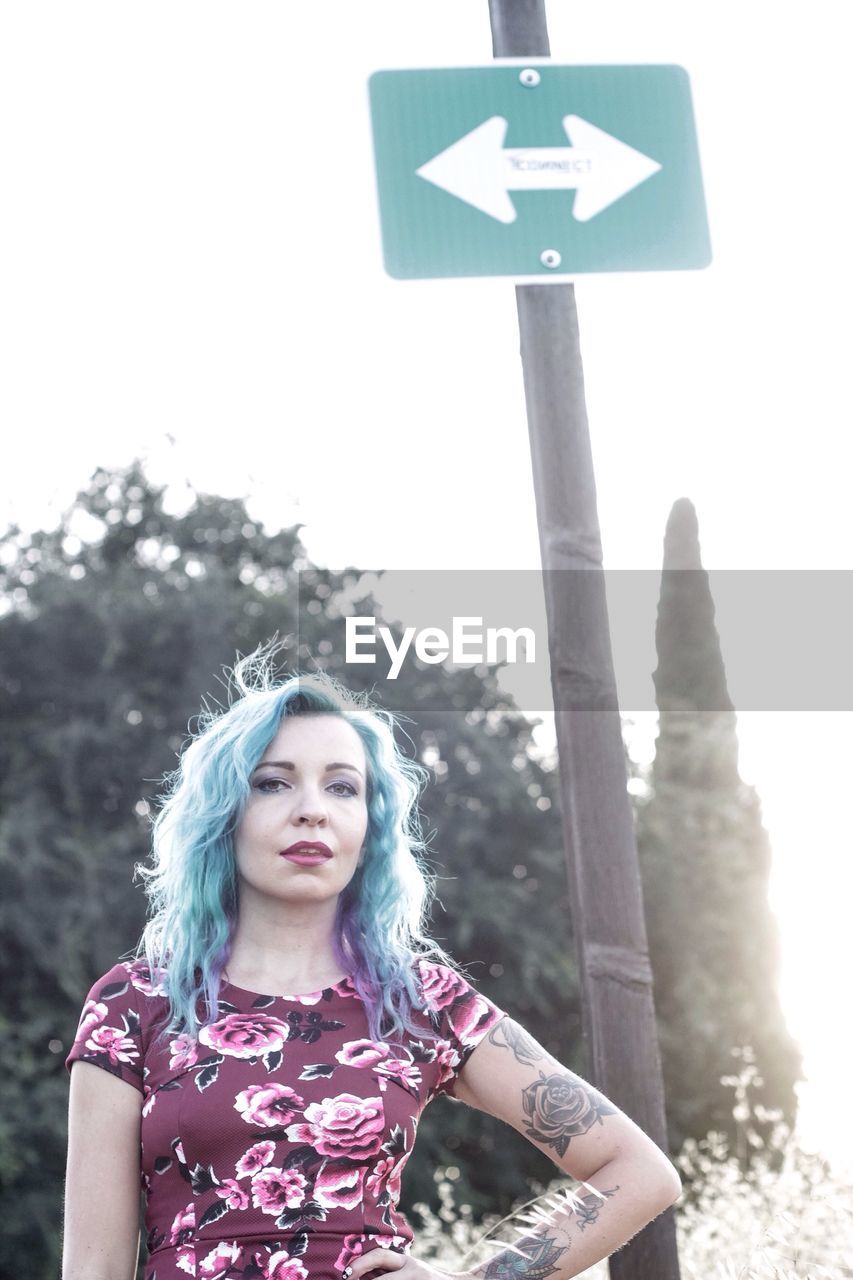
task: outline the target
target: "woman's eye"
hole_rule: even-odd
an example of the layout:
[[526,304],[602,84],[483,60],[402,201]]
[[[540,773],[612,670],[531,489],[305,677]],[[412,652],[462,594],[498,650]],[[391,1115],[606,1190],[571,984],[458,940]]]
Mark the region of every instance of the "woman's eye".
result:
[[345,790],[345,794],[353,796],[357,795],[357,790],[355,786],[347,782],[340,781],[332,784],[331,785],[335,787],[343,787]]
[[[285,779],[268,778],[261,780],[255,784],[257,789],[263,793],[274,794],[283,786],[289,785]],[[351,796],[357,795],[357,789],[353,784],[343,781],[339,781],[330,784],[330,788],[344,788],[343,794]],[[335,794],[342,794],[338,792]]]

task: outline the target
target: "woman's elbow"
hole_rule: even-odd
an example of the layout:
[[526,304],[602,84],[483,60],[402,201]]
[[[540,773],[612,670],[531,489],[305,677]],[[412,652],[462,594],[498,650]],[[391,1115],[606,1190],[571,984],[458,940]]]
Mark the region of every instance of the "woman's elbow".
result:
[[683,1189],[681,1178],[674,1165],[662,1150],[650,1142],[644,1142],[639,1150],[622,1151],[617,1159],[624,1163],[622,1171],[626,1181],[630,1180],[644,1200],[648,1201],[652,1216],[657,1216],[679,1200]]
[[660,1212],[674,1204],[678,1201],[682,1193],[683,1188],[681,1179],[674,1165],[665,1157],[660,1166],[660,1173],[655,1185],[660,1187],[659,1193],[661,1202]]
[[675,1166],[665,1151],[645,1134],[642,1145],[637,1153],[642,1169],[641,1176],[656,1204],[661,1205],[657,1212],[662,1212],[680,1198],[683,1189],[681,1178]]

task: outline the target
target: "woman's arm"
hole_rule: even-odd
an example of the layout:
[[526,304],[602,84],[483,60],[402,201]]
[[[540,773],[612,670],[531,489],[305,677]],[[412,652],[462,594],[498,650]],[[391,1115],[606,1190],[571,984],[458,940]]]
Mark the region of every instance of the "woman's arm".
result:
[[142,1093],[131,1085],[92,1063],[78,1060],[72,1064],[69,1095],[68,1149],[65,1185],[62,1280],[135,1280],[140,1242],[140,1141]]
[[[661,1149],[630,1119],[596,1089],[556,1060],[509,1016],[502,1017],[475,1048],[452,1085],[452,1096],[513,1126],[548,1155],[563,1172],[587,1186],[579,1188],[575,1207],[550,1211],[547,1222],[511,1243],[527,1257],[505,1248],[475,1268],[459,1274],[484,1279],[535,1276],[537,1280],[569,1280],[614,1252],[679,1198],[682,1184],[675,1168]],[[387,1249],[374,1249],[356,1259],[343,1280],[362,1280],[374,1268],[409,1271],[412,1280],[431,1280],[435,1269]]]
[[577,1205],[548,1213],[548,1222],[512,1243],[531,1258],[530,1262],[510,1251],[499,1253],[468,1274],[490,1280],[509,1263],[512,1274],[522,1276],[534,1271],[540,1279],[568,1280],[617,1250],[678,1199],[682,1189],[679,1175],[667,1156],[633,1121],[590,1084],[557,1061],[513,1019],[504,1016],[471,1055],[455,1083],[456,1098],[506,1121],[549,1155],[560,1170],[587,1186],[579,1188]]

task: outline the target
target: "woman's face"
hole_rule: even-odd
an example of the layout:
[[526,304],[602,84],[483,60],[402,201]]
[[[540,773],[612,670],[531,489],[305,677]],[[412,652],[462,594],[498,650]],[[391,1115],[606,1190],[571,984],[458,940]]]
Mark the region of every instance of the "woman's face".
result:
[[[235,833],[234,844],[241,894],[250,891],[291,903],[322,901],[337,897],[354,875],[367,829],[366,754],[358,733],[340,716],[317,714],[285,718],[251,777],[250,795]],[[325,845],[329,855],[313,865],[300,864],[283,856],[285,851],[302,842]]]

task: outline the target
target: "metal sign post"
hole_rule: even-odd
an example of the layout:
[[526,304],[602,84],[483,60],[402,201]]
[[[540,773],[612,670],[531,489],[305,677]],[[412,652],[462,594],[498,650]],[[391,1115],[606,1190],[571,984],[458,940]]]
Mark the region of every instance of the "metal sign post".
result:
[[[591,1080],[666,1150],[664,1099],[640,879],[612,658],[591,447],[586,411],[574,287],[563,278],[576,273],[697,268],[709,264],[710,246],[688,81],[682,68],[670,66],[556,66],[550,63],[544,0],[489,0],[494,56],[499,62],[488,67],[378,71],[369,80],[385,269],[397,278],[505,275],[528,282],[515,285],[544,585],[560,770],[562,818]],[[613,1280],[679,1280],[674,1211],[671,1207],[609,1260]]]
[[[574,285],[517,285],[516,290],[521,348],[549,632],[549,645],[559,758],[562,820],[583,1004],[583,1021],[592,1081],[666,1151],[666,1132],[663,1089],[641,889],[609,633],[593,464],[585,401]],[[612,1280],[679,1280],[674,1208],[669,1209],[608,1260]],[[494,56],[549,53],[544,0],[490,0]],[[574,605],[572,584],[578,573],[594,571],[599,589],[582,593],[583,613]]]

